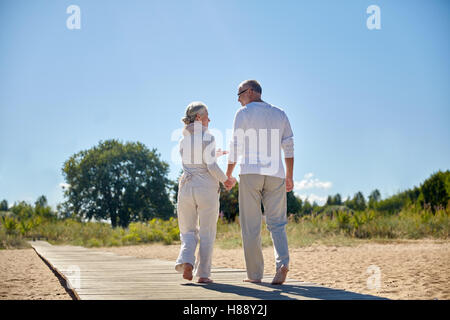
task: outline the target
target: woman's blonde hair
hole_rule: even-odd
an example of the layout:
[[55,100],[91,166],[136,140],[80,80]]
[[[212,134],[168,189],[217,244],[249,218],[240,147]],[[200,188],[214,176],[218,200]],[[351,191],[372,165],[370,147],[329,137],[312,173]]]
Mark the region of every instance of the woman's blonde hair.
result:
[[203,115],[208,109],[206,105],[202,102],[198,101],[195,101],[190,103],[187,107],[185,112],[185,116],[180,120],[187,125],[194,122],[196,118],[197,115]]

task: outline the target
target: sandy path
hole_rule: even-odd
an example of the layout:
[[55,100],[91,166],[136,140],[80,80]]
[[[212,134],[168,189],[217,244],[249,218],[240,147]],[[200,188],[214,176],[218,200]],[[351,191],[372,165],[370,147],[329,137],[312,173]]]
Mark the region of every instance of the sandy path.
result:
[[16,250],[0,250],[0,299],[17,300],[41,300],[45,299],[52,300],[73,300],[60,283],[58,279],[42,260],[39,257],[33,249],[18,249]]
[[[289,277],[330,287],[366,294],[370,294],[395,299],[450,299],[450,241],[419,240],[392,244],[380,244],[372,243],[349,247],[337,247],[318,245],[290,250],[291,258]],[[178,256],[179,245],[168,245],[154,244],[148,245],[107,248],[98,249],[125,255],[147,258],[156,258],[174,261]],[[213,266],[220,267],[245,268],[245,264],[242,249],[222,249],[215,247],[213,258]],[[274,266],[273,249],[269,247],[263,250],[265,261],[265,273],[274,275]],[[376,286],[377,272],[379,270],[379,289],[367,286]]]

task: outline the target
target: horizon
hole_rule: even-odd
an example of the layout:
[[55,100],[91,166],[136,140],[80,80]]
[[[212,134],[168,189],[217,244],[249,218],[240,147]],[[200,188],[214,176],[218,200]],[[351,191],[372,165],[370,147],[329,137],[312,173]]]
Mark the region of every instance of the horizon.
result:
[[[435,172],[449,170],[450,68],[449,54],[450,2],[444,0],[424,1],[351,0],[340,3],[329,0],[314,1],[255,2],[193,0],[188,3],[175,0],[163,2],[133,1],[45,1],[23,2],[5,0],[0,5],[0,201],[6,199],[10,205],[21,200],[32,203],[43,194],[53,208],[64,200],[61,185],[65,183],[61,171],[63,164],[72,154],[94,147],[101,141],[112,139],[142,143],[150,149],[155,148],[170,168],[169,179],[175,180],[182,167],[172,158],[177,142],[173,137],[182,126],[181,119],[188,103],[200,100],[208,105],[211,123],[220,147],[225,148],[235,113],[240,107],[236,97],[238,84],[247,79],[256,79],[262,84],[262,100],[284,109],[289,119],[294,135],[294,193],[301,198],[316,199],[321,206],[328,196],[339,193],[343,200],[360,192],[366,197],[377,188],[383,199],[420,185]],[[218,165],[226,171],[226,157],[221,157]],[[72,4],[80,9],[78,20]],[[378,6],[380,15],[370,9]],[[235,168],[234,175],[238,179],[239,168]]]

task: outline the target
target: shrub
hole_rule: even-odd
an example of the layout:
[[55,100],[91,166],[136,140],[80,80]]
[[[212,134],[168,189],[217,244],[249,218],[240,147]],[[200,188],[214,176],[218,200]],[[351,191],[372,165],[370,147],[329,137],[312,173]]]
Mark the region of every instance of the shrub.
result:
[[17,233],[18,225],[18,223],[16,219],[12,217],[6,216],[2,216],[1,219],[1,223],[6,232],[6,234],[11,235],[13,235]]

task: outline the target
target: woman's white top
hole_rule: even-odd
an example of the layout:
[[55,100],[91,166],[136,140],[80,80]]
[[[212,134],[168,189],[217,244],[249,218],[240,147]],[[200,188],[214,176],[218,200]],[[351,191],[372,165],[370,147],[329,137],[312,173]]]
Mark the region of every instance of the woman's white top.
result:
[[215,139],[213,135],[209,133],[208,129],[202,125],[200,121],[196,121],[188,125],[183,130],[183,137],[180,141],[180,154],[182,158],[182,167],[184,172],[180,181],[180,187],[188,181],[192,181],[201,186],[218,188],[218,182],[225,182],[227,177],[218,165],[216,161]]

